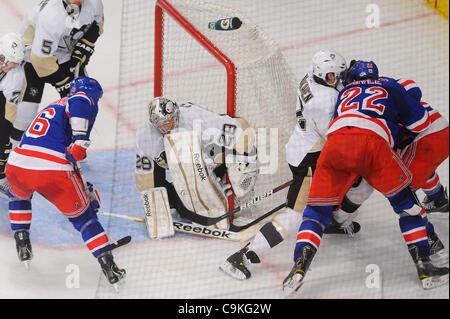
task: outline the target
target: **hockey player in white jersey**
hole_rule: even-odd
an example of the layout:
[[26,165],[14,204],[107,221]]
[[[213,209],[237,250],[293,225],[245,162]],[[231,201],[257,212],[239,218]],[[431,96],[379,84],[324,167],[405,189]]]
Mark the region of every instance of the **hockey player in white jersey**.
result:
[[[198,224],[204,224],[204,217],[215,217],[228,213],[228,199],[231,189],[239,199],[252,190],[259,172],[256,151],[252,131],[245,120],[209,112],[205,107],[191,103],[179,105],[175,102],[163,97],[156,97],[149,103],[149,120],[138,130],[136,138],[136,184],[141,193],[141,197],[150,236],[155,239],[172,236],[174,232],[170,208],[175,208],[181,217]],[[228,229],[229,221],[225,219],[214,225],[219,228]]]
[[101,0],[42,0],[25,15],[20,30],[20,35],[25,44],[27,49],[24,68],[26,80],[26,85],[21,92],[22,100],[18,105],[18,110],[11,134],[11,141],[14,147],[19,143],[23,133],[36,115],[43,93],[45,84],[48,83],[55,87],[61,97],[68,96],[70,83],[75,77],[76,73],[86,76],[85,69],[95,48],[95,43],[103,31],[103,5]]
[[[293,174],[293,183],[289,189],[287,197],[287,207],[275,216],[273,220],[265,224],[250,242],[242,249],[233,254],[220,266],[221,270],[234,278],[243,280],[251,277],[251,264],[260,262],[259,256],[263,254],[280,243],[288,236],[296,233],[301,221],[301,213],[305,207],[312,175],[314,171],[322,148],[325,143],[325,134],[333,116],[339,91],[343,87],[341,82],[347,68],[345,60],[338,52],[321,50],[313,56],[312,65],[301,80],[297,91],[298,95],[296,110],[297,124],[286,146],[286,157],[290,168]],[[347,224],[331,228],[329,232],[334,233],[355,232],[359,231],[359,224],[348,219]]]
[[17,111],[17,104],[19,100],[21,90],[24,80],[23,65],[23,61],[25,54],[25,47],[23,42],[17,34],[10,33],[0,37],[0,193],[7,197],[8,185],[5,175],[5,169],[8,156],[12,148],[9,138],[13,123],[15,119]]

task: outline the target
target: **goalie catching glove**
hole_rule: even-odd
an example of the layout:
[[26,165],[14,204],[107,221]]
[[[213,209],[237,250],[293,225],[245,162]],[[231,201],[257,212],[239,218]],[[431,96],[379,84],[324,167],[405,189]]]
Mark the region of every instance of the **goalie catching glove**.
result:
[[257,177],[259,174],[259,165],[257,159],[256,148],[254,148],[250,154],[237,154],[231,155],[231,154],[226,157],[226,164],[228,176],[235,195],[239,198],[241,198],[248,194],[253,188],[256,182]]

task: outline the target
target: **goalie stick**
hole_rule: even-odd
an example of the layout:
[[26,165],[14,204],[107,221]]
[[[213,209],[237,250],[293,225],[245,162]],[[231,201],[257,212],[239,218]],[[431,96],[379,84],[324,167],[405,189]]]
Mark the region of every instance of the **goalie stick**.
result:
[[[266,199],[278,192],[289,186],[293,183],[293,179],[289,181],[280,185],[269,191],[265,193],[255,197],[241,205],[226,213],[220,216],[214,217],[203,216],[186,210],[183,213],[188,219],[194,222],[205,226],[209,226],[213,225],[226,218],[229,217],[238,212],[249,207],[256,205],[262,200]],[[286,205],[285,203],[281,205]]]
[[[199,225],[181,221],[174,221],[173,223],[175,231],[180,232],[212,238],[233,241],[245,241],[254,236],[259,229],[259,226],[269,220],[271,216],[286,206],[286,202],[269,211],[258,218],[244,225],[237,226],[235,225],[230,225],[230,230],[219,229],[202,225]],[[97,214],[130,220],[138,222],[145,223],[145,219],[128,215],[118,214],[103,211],[99,211]]]

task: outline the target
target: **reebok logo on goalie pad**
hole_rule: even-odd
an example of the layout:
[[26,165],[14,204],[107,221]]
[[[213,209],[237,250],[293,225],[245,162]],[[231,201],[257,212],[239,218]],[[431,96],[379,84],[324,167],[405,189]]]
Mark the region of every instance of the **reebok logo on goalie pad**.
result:
[[206,180],[206,176],[204,170],[204,169],[201,163],[200,154],[196,153],[193,154],[194,161],[195,167],[196,165],[196,169],[198,173],[198,174],[202,181]]
[[148,196],[147,194],[144,194],[143,199],[145,211],[145,213],[147,217],[151,217],[152,216],[152,212]]
[[228,231],[224,230],[212,230],[204,226],[193,226],[185,225],[182,223],[174,222],[173,224],[176,229],[183,232],[200,234],[207,235],[211,237],[224,238],[226,238],[231,239],[230,234]]

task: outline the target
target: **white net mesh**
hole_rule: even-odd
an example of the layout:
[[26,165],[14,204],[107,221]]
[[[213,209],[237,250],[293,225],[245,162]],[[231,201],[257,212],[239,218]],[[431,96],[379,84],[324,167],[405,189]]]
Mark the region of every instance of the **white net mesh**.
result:
[[[425,100],[435,107],[448,119],[448,22],[443,20],[421,0],[401,1],[382,0],[376,1],[381,13],[379,27],[369,27],[366,23],[371,14],[366,9],[375,3],[369,0],[316,1],[312,0],[208,0],[208,3],[220,3],[238,10],[211,14],[208,9],[190,12],[195,15],[205,14],[205,21],[193,22],[203,32],[228,41],[237,41],[232,35],[238,32],[208,30],[208,23],[220,19],[238,15],[244,23],[239,32],[243,33],[248,22],[247,17],[261,27],[258,36],[266,34],[277,43],[299,81],[304,71],[310,64],[312,55],[320,49],[335,49],[347,59],[366,59],[376,61],[382,75],[412,78],[423,89]],[[118,296],[101,275],[96,297],[129,298],[283,298],[280,287],[281,281],[291,269],[295,235],[267,253],[262,263],[254,266],[251,280],[241,284],[223,275],[217,268],[230,254],[240,248],[242,244],[179,234],[168,240],[149,240],[143,224],[111,217],[104,225],[108,232],[133,235],[133,243],[126,248],[115,252],[116,262],[128,272],[125,284]],[[364,206],[357,220],[362,226],[361,235],[350,241],[344,237],[329,239],[322,246],[308,284],[297,298],[399,298],[418,298],[449,297],[442,290],[424,291],[418,288],[411,267],[411,259],[398,232],[398,226],[389,203],[380,194],[374,194]],[[134,181],[135,135],[137,128],[147,120],[147,103],[154,94],[154,28],[155,0],[123,0],[119,92],[113,181],[111,189],[111,212],[143,217],[142,208]],[[175,37],[175,43],[166,44],[164,53],[171,57],[164,66],[164,92],[181,102],[191,101],[203,104],[222,113],[226,112],[226,72],[224,67],[180,26],[170,18],[165,17],[165,36]],[[269,127],[277,127],[289,134],[294,125],[295,113],[286,119],[283,114],[285,104],[293,110],[294,104],[284,102],[294,100],[295,89],[288,91],[282,63],[278,70],[268,62],[278,60],[277,52],[268,60],[263,59],[262,49],[248,48],[257,43],[248,36],[246,45],[226,45],[223,53],[233,55],[226,50],[235,50],[237,55],[247,49],[248,61],[258,58],[265,63],[255,76],[252,66],[247,64],[246,75],[259,81],[245,80],[246,86],[240,85],[239,58],[234,58],[238,71],[236,103],[238,115],[245,117],[254,127],[266,127],[260,121],[267,121]],[[367,289],[365,284],[368,275],[366,266],[373,263],[379,265],[383,272],[383,289]],[[435,220],[435,226],[448,247],[448,220]],[[448,160],[439,169],[442,185],[448,185]],[[283,167],[284,145],[279,142],[278,163]],[[266,88],[271,88],[279,94],[267,98]],[[272,54],[273,42],[266,40],[268,55]],[[240,102],[240,90],[252,97]],[[240,106],[246,111],[256,111],[249,115],[240,113]],[[276,206],[279,201],[270,201],[270,205]],[[110,175],[107,166],[103,175]],[[330,279],[329,273],[338,273]]]
[[[284,147],[295,124],[295,84],[283,56],[275,43],[267,36],[265,32],[240,11],[215,4],[191,0],[173,0],[169,2],[180,14],[233,63],[236,69],[235,114],[229,114],[244,118],[258,133],[258,150],[261,169],[253,194],[261,194],[287,181],[291,176],[285,160]],[[191,101],[205,106],[212,111],[223,114],[227,113],[227,73],[225,68],[197,39],[192,36],[171,16],[165,12],[163,21],[163,85],[162,94],[177,101]],[[230,31],[208,29],[208,23],[237,16],[242,22],[240,28]],[[285,199],[286,194],[282,192],[270,203],[264,203],[252,214],[260,214],[276,203],[281,204]]]

